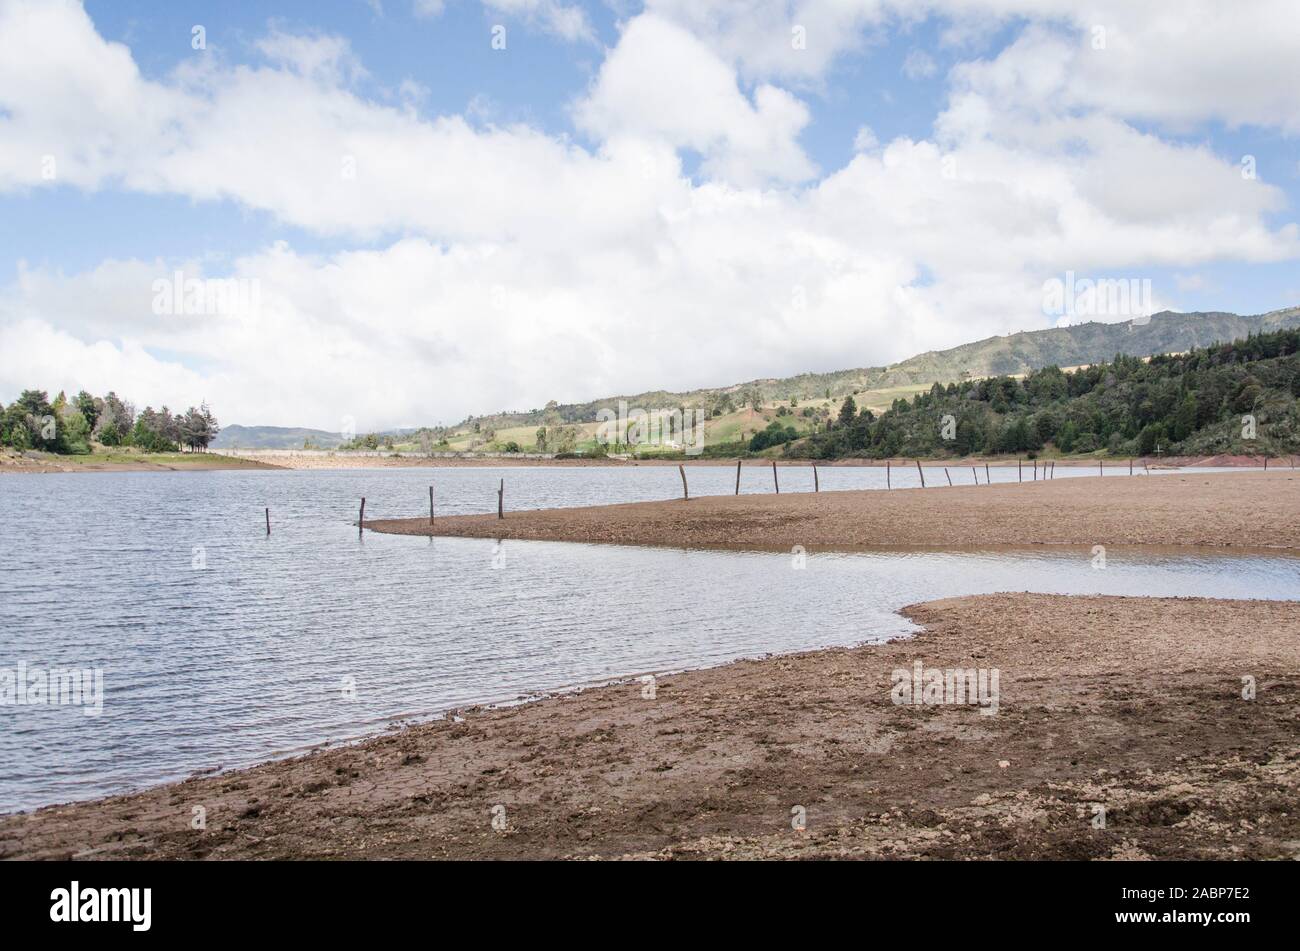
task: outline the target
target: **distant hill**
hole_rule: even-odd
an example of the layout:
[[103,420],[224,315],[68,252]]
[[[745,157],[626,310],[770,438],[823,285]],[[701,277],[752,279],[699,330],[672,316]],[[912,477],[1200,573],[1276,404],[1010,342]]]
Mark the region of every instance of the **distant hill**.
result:
[[1224,312],[1181,313],[1163,312],[1152,316],[1148,323],[1090,323],[994,337],[942,351],[926,352],[886,369],[877,386],[958,382],[967,373],[971,378],[1022,374],[1048,366],[1068,367],[1107,361],[1119,354],[1141,356],[1176,352],[1241,339],[1251,334],[1300,326],[1300,308],[1291,308],[1257,316],[1241,316]]
[[943,351],[928,351],[888,367],[869,367],[780,378],[763,378],[728,386],[681,392],[657,391],[610,396],[584,403],[562,404],[524,413],[491,414],[474,418],[495,428],[595,421],[600,409],[616,406],[619,400],[647,409],[681,406],[711,408],[727,395],[736,403],[755,391],[765,403],[796,396],[801,400],[829,397],[839,398],[857,391],[957,382],[969,378],[1023,374],[1048,366],[1071,367],[1107,361],[1119,354],[1143,357],[1161,353],[1181,352],[1219,342],[1229,342],[1251,334],[1300,326],[1300,306],[1254,316],[1243,316],[1222,312],[1175,313],[1166,311],[1151,316],[1147,322],[1089,323],[992,337]]
[[[1262,332],[1300,327],[1300,306],[1248,317],[1225,312],[1157,313],[1144,322],[1090,323],[993,337],[941,351],[930,351],[886,367],[868,367],[779,378],[764,378],[720,387],[678,392],[664,390],[608,396],[582,403],[554,404],[525,412],[504,412],[472,417],[444,432],[465,432],[475,423],[492,430],[596,422],[599,410],[616,407],[620,400],[648,410],[682,406],[714,410],[725,399],[738,406],[755,394],[765,403],[796,397],[801,401],[826,398],[840,399],[855,392],[924,387],[1000,375],[1022,375],[1051,365],[1066,368],[1109,361],[1118,355],[1145,357],[1161,353],[1177,353]],[[340,435],[312,429],[230,425],[221,432],[213,448],[301,448],[305,438],[323,449],[340,445]],[[393,435],[408,435],[412,430],[393,430]]]
[[1006,375],[937,385],[881,412],[859,411],[846,399],[833,424],[801,439],[778,418],[750,441],[751,452],[782,444],[782,454],[807,458],[869,457],[956,458],[968,455],[1105,452],[1115,456],[1290,456],[1300,449],[1300,329],[1292,327],[1149,359],[1126,354],[1067,373],[1052,365],[1019,378]]
[[339,433],[331,433],[315,429],[292,427],[258,426],[245,426],[234,424],[223,428],[211,446],[215,449],[243,448],[248,449],[284,449],[303,448],[305,442],[322,449],[335,448],[343,441]]

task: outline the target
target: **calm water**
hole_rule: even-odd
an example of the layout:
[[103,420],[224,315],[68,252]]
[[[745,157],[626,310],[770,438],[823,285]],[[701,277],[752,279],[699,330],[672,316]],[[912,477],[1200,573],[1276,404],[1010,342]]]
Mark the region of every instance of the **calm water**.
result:
[[[676,497],[681,485],[676,468],[548,468],[93,474],[3,477],[0,482],[0,668],[100,667],[104,674],[104,712],[92,718],[73,706],[0,706],[0,812],[136,788],[205,768],[248,764],[326,741],[358,737],[400,718],[429,715],[460,705],[640,673],[706,665],[742,656],[878,640],[910,630],[896,608],[930,598],[1001,590],[1300,599],[1300,559],[1110,552],[1106,571],[1092,569],[1089,552],[808,554],[803,570],[789,554],[701,551],[356,534],[358,498],[366,495],[368,518],[427,514],[428,484],[435,483],[442,513],[494,510],[496,480],[505,476],[508,507],[525,508]],[[883,484],[883,469],[821,469],[823,490]],[[734,467],[689,468],[693,494],[733,491]],[[770,492],[770,471],[745,470],[742,488]],[[811,472],[781,471],[783,490],[811,488]],[[270,505],[274,533],[266,537],[262,507]]]

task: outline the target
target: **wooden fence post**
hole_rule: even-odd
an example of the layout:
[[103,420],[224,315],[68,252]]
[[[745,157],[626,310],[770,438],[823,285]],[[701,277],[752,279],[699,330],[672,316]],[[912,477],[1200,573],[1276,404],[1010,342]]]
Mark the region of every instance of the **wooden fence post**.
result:
[[952,482],[950,474],[948,468],[944,467],[945,476],[950,487],[952,486]]
[[739,493],[741,474],[741,467],[742,461],[738,458],[736,469],[736,478],[735,493],[738,497]]
[[772,469],[774,481],[774,486],[776,494],[779,494],[779,482],[777,472],[777,465],[774,459],[772,462]]
[[429,524],[433,526],[434,520],[434,489],[432,485],[429,488],[429,500],[430,504],[429,519]]
[[679,471],[683,486],[684,500],[689,500],[689,495],[687,483],[687,478],[686,478],[683,465],[679,464]]
[[916,464],[920,478],[922,488],[925,488],[925,483],[923,471],[920,462],[917,458]]
[[814,489],[815,493],[819,491],[819,484],[818,473],[816,464],[813,464],[814,485]]
[[503,477],[500,481],[498,493],[498,518],[503,520],[503,505],[504,483]]
[[988,462],[985,463],[986,475],[986,485],[991,483],[991,479]]
[[1019,456],[1017,461],[1018,469],[1018,482],[1023,482],[1022,469],[1022,462]]
[[972,469],[973,479],[975,485],[978,485],[978,478],[976,469],[974,465],[971,466]]
[[889,460],[887,458],[887,489],[892,488],[891,481],[891,465]]

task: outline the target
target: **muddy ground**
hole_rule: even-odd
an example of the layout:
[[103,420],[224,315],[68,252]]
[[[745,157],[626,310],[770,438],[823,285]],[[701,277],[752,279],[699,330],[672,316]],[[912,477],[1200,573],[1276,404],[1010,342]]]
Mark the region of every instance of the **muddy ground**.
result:
[[494,514],[429,518],[368,520],[365,527],[390,533],[687,546],[786,549],[799,544],[810,550],[885,547],[1024,547],[1028,545],[1106,545],[1197,546],[1233,548],[1300,548],[1300,472],[1287,470],[1234,473],[1176,473],[1095,478],[1076,477],[1021,483],[904,489],[704,497],[576,508],[507,512],[502,520]]
[[[907,609],[925,632],[890,644],[769,658],[657,678],[651,699],[637,680],[509,708],[465,710],[459,717],[411,727],[351,746],[123,796],[0,818],[0,858],[806,858],[1300,858],[1300,608],[1295,603],[1002,594],[932,602]],[[891,697],[891,671],[923,667],[999,670],[998,712],[981,714],[979,704],[899,705]],[[1252,682],[1255,699],[1243,699],[1243,684]],[[201,808],[205,829],[191,827]]]

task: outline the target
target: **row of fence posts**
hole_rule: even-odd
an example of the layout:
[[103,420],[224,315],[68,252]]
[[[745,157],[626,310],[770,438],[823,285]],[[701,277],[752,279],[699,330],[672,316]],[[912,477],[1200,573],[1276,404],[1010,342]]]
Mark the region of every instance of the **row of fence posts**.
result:
[[[497,519],[504,519],[504,477],[499,482],[497,493]],[[1055,461],[1049,460],[1042,463],[1042,477],[1044,481],[1054,479]],[[435,515],[435,497],[434,486],[429,485],[429,524],[433,526]],[[683,487],[683,499],[689,502],[689,488],[684,465],[678,464]],[[735,496],[740,494],[742,461],[737,459],[735,487]],[[363,531],[366,499],[361,497],[358,524],[359,534]],[[780,494],[777,462],[772,460],[772,470],[775,493]],[[915,462],[922,489],[927,487],[923,468],[918,458]],[[814,493],[820,492],[818,467],[814,462],[811,466],[814,479]],[[892,465],[890,460],[886,460],[886,475],[887,489],[892,489]],[[1017,458],[1017,481],[1023,483],[1023,459]],[[1032,481],[1039,481],[1039,470],[1038,459],[1033,459]],[[265,507],[266,535],[271,535],[270,509]],[[991,472],[987,461],[984,465],[987,485],[991,485]],[[954,485],[948,466],[943,468],[949,487]],[[971,465],[973,484],[979,485],[977,468]],[[1130,456],[1127,474],[1134,475],[1134,459]],[[1104,476],[1104,460],[1099,460],[1099,476]],[[1295,469],[1295,458],[1290,456],[1290,468]],[[1263,457],[1265,472],[1268,467],[1268,457]],[[1149,469],[1144,461],[1144,470],[1149,473]]]

